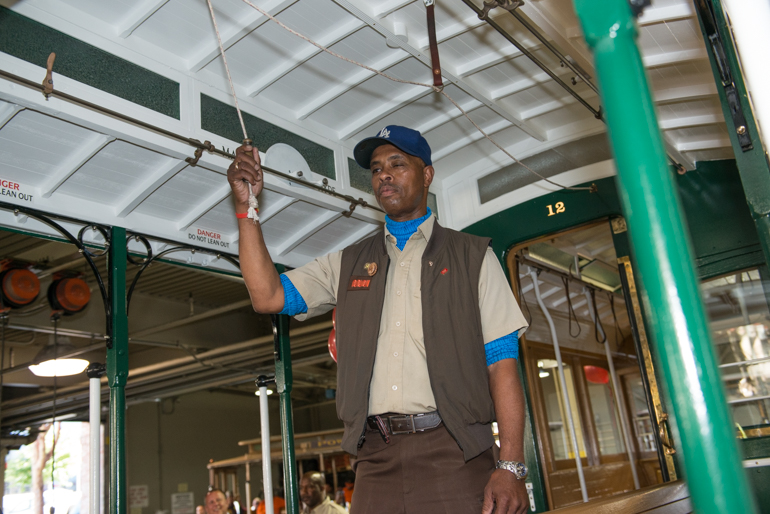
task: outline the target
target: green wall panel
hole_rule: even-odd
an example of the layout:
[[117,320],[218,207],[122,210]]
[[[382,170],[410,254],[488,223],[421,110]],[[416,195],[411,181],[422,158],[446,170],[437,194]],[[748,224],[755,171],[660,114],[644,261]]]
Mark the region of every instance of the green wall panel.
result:
[[682,175],[675,175],[693,244],[697,264],[703,278],[714,276],[743,267],[755,266],[764,262],[755,225],[747,205],[739,172],[734,160],[699,162],[695,171]]
[[54,87],[56,87],[56,75],[59,74],[174,118],[180,119],[180,100],[179,83],[104,51],[5,8],[0,6],[0,51],[45,68],[50,52],[55,52],[57,57],[54,66]]
[[[254,143],[261,151],[265,151],[275,143],[283,143],[292,146],[304,157],[312,171],[336,181],[335,159],[333,150],[311,141],[247,113],[243,112],[243,118],[247,132]],[[243,139],[243,134],[235,107],[219,101],[201,93],[201,128],[218,135],[240,143]]]

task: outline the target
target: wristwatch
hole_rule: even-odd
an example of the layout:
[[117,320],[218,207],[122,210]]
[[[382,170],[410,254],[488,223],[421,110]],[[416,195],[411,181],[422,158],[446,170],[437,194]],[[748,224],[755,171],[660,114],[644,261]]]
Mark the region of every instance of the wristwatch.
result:
[[518,480],[524,480],[528,475],[528,468],[524,463],[520,462],[512,461],[498,460],[496,464],[496,469],[504,469],[509,471],[513,473]]

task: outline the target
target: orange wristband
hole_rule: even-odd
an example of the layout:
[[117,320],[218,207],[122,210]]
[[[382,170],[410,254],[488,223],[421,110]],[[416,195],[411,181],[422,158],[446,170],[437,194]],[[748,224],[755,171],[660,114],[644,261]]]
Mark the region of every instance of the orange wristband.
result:
[[236,218],[241,219],[249,218],[248,217],[248,212],[244,213],[236,213]]

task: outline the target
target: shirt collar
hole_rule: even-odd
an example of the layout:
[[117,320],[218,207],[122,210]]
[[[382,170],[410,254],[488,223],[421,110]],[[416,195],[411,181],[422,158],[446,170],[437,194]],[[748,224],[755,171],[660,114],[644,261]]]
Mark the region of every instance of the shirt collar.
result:
[[[420,233],[424,237],[426,241],[429,241],[432,235],[433,230],[435,221],[435,213],[431,213],[431,215],[422,223],[418,227],[416,233]],[[392,235],[385,224],[384,227],[385,236],[386,240],[390,240],[387,238],[392,238],[392,242],[396,243],[395,242],[395,236]]]

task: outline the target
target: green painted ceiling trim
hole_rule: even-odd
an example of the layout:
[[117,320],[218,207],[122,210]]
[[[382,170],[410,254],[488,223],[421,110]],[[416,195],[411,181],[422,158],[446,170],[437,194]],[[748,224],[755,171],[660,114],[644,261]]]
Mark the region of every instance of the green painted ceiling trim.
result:
[[[265,151],[275,143],[282,143],[290,145],[304,157],[313,172],[336,181],[336,175],[334,151],[328,148],[247,113],[242,112],[244,122],[247,132],[254,143],[261,151]],[[243,133],[237,115],[235,107],[201,93],[201,128],[232,141],[240,143],[243,139]]]
[[69,78],[176,119],[180,119],[180,88],[179,83],[130,62],[5,8],[0,5],[0,51],[44,68],[51,52],[55,52],[57,57],[53,68],[55,85],[56,75],[60,74]]

